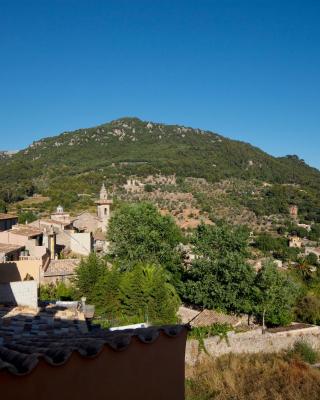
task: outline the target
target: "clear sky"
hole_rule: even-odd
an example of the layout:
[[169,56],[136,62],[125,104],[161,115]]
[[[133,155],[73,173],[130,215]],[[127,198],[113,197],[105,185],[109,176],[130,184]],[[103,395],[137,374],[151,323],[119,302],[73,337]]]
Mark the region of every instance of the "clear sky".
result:
[[39,138],[78,128],[94,126],[123,116],[136,116],[142,119],[168,123],[175,123],[212,130],[229,137],[249,142],[274,155],[297,154],[313,166],[320,167],[320,0],[60,0],[0,0],[0,149],[20,149]]

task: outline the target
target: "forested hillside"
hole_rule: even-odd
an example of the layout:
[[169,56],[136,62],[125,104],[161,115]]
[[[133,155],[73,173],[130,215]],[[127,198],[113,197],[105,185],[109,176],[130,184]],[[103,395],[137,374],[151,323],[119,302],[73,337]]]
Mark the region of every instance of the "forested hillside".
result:
[[281,158],[273,157],[247,143],[231,140],[212,132],[175,125],[167,125],[142,121],[136,118],[123,118],[93,128],[81,129],[71,132],[66,132],[54,137],[46,138],[33,143],[27,148],[15,154],[0,156],[0,199],[8,203],[20,200],[36,192],[49,195],[61,192],[66,193],[66,189],[75,196],[79,193],[95,193],[104,178],[108,184],[122,184],[129,175],[144,176],[151,174],[175,174],[179,178],[189,177],[204,178],[211,184],[228,179],[236,179],[246,182],[266,182],[270,184],[292,184],[299,185],[299,190],[304,190],[313,198],[317,198],[320,191],[320,171],[310,167],[296,156],[288,156]]

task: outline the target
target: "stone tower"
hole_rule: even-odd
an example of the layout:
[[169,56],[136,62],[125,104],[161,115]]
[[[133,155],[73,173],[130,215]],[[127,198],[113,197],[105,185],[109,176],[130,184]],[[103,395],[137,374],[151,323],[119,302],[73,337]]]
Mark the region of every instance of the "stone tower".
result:
[[108,194],[104,184],[103,182],[100,192],[100,196],[99,200],[96,201],[97,207],[97,214],[100,221],[100,227],[102,230],[102,232],[106,232],[110,216],[111,210],[112,200],[108,199]]

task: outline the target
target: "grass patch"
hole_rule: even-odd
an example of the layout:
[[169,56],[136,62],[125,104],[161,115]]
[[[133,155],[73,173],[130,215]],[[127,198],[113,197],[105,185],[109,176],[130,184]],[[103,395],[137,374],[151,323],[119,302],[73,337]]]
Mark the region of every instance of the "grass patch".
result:
[[289,400],[300,400],[304,399],[313,400],[318,400],[320,397],[320,371],[310,367],[299,358],[291,358],[284,354],[263,354],[241,355],[230,354],[215,359],[209,358],[192,368],[188,375],[189,379],[186,380],[186,400]]

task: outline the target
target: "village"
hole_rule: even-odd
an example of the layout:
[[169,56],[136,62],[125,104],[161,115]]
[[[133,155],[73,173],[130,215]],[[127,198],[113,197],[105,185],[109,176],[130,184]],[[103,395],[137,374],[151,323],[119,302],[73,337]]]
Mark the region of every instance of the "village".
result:
[[[51,365],[60,365],[61,361],[66,362],[69,349],[74,349],[73,336],[87,342],[85,354],[93,354],[88,348],[95,345],[98,337],[107,347],[120,348],[137,336],[144,343],[159,335],[160,327],[154,326],[146,320],[141,320],[140,323],[121,326],[110,326],[107,330],[96,323],[101,321],[95,318],[95,304],[88,304],[86,296],[77,301],[54,299],[45,302],[39,299],[39,289],[48,285],[68,284],[73,281],[77,269],[82,261],[94,254],[100,257],[107,256],[110,244],[107,239],[108,226],[113,214],[113,201],[103,183],[99,195],[95,201],[96,213],[85,211],[73,217],[59,205],[50,215],[24,224],[18,224],[18,216],[10,213],[0,215],[0,313],[1,317],[0,330],[0,340],[16,352],[27,344],[36,348],[35,340],[39,337],[45,341],[37,351],[41,357],[54,351],[57,342],[66,348],[60,359],[50,358]],[[181,304],[177,310],[177,320],[180,324],[162,334],[161,348],[166,349],[167,343],[166,335],[176,338],[179,347],[186,345],[185,351],[179,353],[176,347],[172,356],[185,363],[186,377],[192,377],[195,366],[207,362],[208,357],[216,358],[230,354],[259,354],[286,351],[302,339],[317,348],[320,343],[320,327],[315,324],[294,322],[287,326],[267,329],[249,315],[244,313],[225,313],[210,308]],[[316,247],[316,242],[300,236],[295,232],[284,234],[288,248],[294,249],[303,257],[313,253],[319,261],[320,249]],[[155,178],[143,183],[130,178],[123,188],[128,195],[146,193],[145,186],[149,182],[155,185]],[[253,252],[248,262],[258,274],[273,254],[264,257],[253,248]],[[192,245],[180,243],[178,247],[182,251],[185,268],[189,268],[197,257]],[[5,357],[9,369],[15,375],[33,372],[34,367],[30,363],[22,367],[20,361],[10,361]],[[299,223],[298,206],[292,205],[288,211],[289,215],[295,226],[303,229],[307,232],[311,231],[311,225]],[[299,263],[285,262],[273,257],[273,263],[279,271],[298,267]],[[102,371],[96,362],[92,370],[98,377]],[[194,221],[194,228],[206,223],[205,219]],[[169,357],[157,356],[158,363],[167,362]],[[118,392],[118,386],[112,385],[110,391]],[[192,330],[186,343],[186,329]],[[69,374],[70,363],[66,363],[64,369]],[[258,240],[251,234],[251,244]],[[213,227],[213,222],[208,220],[207,226]],[[171,185],[176,177],[169,177]],[[117,332],[123,336],[117,340]],[[36,377],[38,373],[34,372],[31,376]],[[84,348],[80,342],[76,345]],[[130,351],[127,356],[130,363]],[[311,272],[317,271],[314,266]]]
[[[58,205],[55,211],[45,217],[41,217],[30,223],[18,224],[18,216],[9,212],[0,214],[0,282],[7,282],[16,278],[11,267],[14,264],[21,280],[27,279],[35,279],[39,285],[51,282],[67,281],[72,276],[81,258],[87,256],[91,253],[106,254],[108,250],[107,232],[109,220],[111,216],[113,201],[108,194],[104,183],[101,188],[99,198],[95,200],[96,208],[96,213],[84,211],[74,217]],[[163,215],[172,215],[180,227],[188,230],[196,228],[200,223],[213,224],[207,213],[200,212],[192,198],[191,193],[165,193],[157,189],[150,192],[149,186],[164,185],[176,185],[176,177],[159,175],[139,179],[134,177],[129,178],[118,195],[120,199],[136,202],[147,201],[155,202]],[[300,257],[314,254],[320,261],[320,249],[317,245],[317,241],[302,237],[294,231],[283,235],[287,240],[288,247],[295,249]],[[305,232],[311,232],[311,224],[300,223],[297,205],[290,205],[289,210],[289,215],[293,224]],[[258,271],[263,263],[272,253],[263,257],[261,252],[253,252],[252,257],[247,261]],[[178,202],[172,211],[166,209],[165,203],[158,203],[158,198]],[[284,261],[275,257],[274,261],[280,269],[299,263]],[[185,252],[186,262],[193,259],[194,255],[190,246],[181,245]],[[176,214],[178,208],[182,209],[181,216]]]
[[[96,201],[97,209],[96,215],[85,212],[74,218],[60,206],[50,216],[23,225],[19,224],[17,215],[0,214],[0,245],[1,275],[0,282],[15,280],[15,275],[19,271],[20,280],[35,279],[39,284],[66,280],[72,276],[74,269],[78,264],[81,257],[87,256],[94,251],[98,253],[106,252],[108,244],[106,238],[106,232],[111,212],[112,200],[108,196],[105,186],[103,185],[100,192],[100,198]],[[73,255],[67,258],[61,257],[61,253]]]
[[[62,282],[67,285],[74,279],[75,272],[82,260],[92,254],[96,254],[102,257],[108,253],[109,245],[107,238],[107,233],[110,219],[112,215],[113,200],[108,194],[105,184],[103,183],[98,197],[95,201],[96,213],[84,211],[74,217],[59,205],[53,213],[24,224],[18,224],[18,216],[11,213],[0,213],[0,284],[10,284],[14,282],[34,281],[38,289],[48,284],[56,285]],[[128,179],[122,190],[126,195],[124,199],[138,202],[157,198],[162,196],[163,192],[154,190],[150,199],[150,191],[148,185],[176,185],[176,175],[170,176],[158,175],[140,179],[133,177]],[[192,320],[193,326],[207,326],[224,321],[236,326],[242,321],[241,325],[246,325],[245,316],[239,319],[232,315],[220,314],[213,310],[188,307],[182,304],[177,314],[180,321],[187,324]],[[270,258],[280,271],[290,268],[299,268],[299,262],[287,261],[277,258],[272,249],[263,252],[255,246],[256,237],[250,232],[252,249],[248,262],[257,273]],[[294,249],[298,258],[307,257],[311,254],[315,259],[315,264],[320,260],[320,250],[316,242],[293,232],[283,234],[288,249]],[[180,224],[180,229],[186,229],[187,235],[191,227],[195,228],[201,224],[214,224],[205,213],[193,220],[187,215],[184,224]],[[293,224],[305,232],[311,232],[313,226],[299,222],[299,208],[295,205],[290,205],[288,212]],[[192,245],[179,243],[179,250],[183,255],[183,262],[187,269],[196,258]],[[31,301],[23,300],[16,305],[38,307],[38,297],[33,296]],[[311,273],[316,271],[316,265],[308,265]],[[160,209],[161,215],[168,215],[168,211]],[[5,300],[0,295],[0,302]],[[179,225],[179,218],[175,221]],[[188,192],[184,199],[189,197]],[[145,325],[145,320],[140,322]],[[148,197],[143,196],[148,193]],[[195,318],[199,314],[200,318]]]

